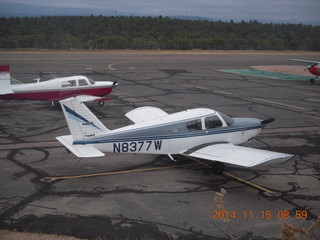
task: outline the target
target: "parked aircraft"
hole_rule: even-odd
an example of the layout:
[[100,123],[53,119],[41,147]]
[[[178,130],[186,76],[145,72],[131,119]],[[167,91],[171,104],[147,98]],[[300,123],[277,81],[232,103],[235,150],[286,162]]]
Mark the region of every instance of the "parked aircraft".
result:
[[78,96],[84,101],[98,101],[101,106],[103,105],[105,100],[110,100],[104,96],[112,91],[113,87],[117,86],[117,82],[105,81],[98,81],[96,82],[91,79],[84,76],[76,76],[57,78],[41,82],[39,78],[36,83],[20,84],[12,85],[10,79],[10,66],[6,65],[7,66],[0,66],[0,99],[17,100],[38,100],[57,101],[74,96]]
[[312,74],[316,76],[315,78],[310,79],[310,83],[313,84],[315,80],[320,74],[320,62],[318,61],[307,60],[299,59],[292,59],[290,60],[296,61],[309,63],[310,65],[305,69],[309,69],[307,70]]
[[254,118],[232,118],[222,113],[206,108],[200,108],[182,111],[177,113],[169,114],[158,108],[154,107],[141,107],[124,114],[135,124],[112,130],[106,128],[88,108],[77,97],[73,97],[60,101],[71,135],[57,137],[58,140],[79,158],[94,157],[101,157],[106,155],[102,152],[125,153],[162,154],[167,155],[174,161],[173,155],[179,154],[212,162],[212,168],[214,173],[221,174],[224,169],[224,163],[247,167],[252,167],[272,160],[281,159],[281,161],[287,160],[293,156],[293,155],[250,148],[236,145],[244,143],[255,137],[265,125],[273,121],[274,119],[261,120]]

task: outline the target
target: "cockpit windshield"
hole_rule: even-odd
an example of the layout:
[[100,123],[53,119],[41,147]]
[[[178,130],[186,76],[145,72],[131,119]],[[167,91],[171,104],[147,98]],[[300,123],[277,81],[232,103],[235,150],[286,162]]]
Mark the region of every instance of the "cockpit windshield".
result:
[[219,113],[220,115],[224,120],[228,126],[232,125],[234,123],[234,119],[233,119],[225,114],[224,114],[220,112]]
[[89,82],[93,85],[95,84],[95,81],[89,78],[88,77]]

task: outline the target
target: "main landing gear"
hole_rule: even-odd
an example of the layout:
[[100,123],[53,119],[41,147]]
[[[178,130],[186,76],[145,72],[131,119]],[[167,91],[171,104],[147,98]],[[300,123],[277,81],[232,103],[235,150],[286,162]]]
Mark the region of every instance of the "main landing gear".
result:
[[104,106],[105,102],[103,101],[99,101],[98,104],[100,107]]
[[316,77],[309,80],[311,84],[314,84],[315,80],[315,78],[316,80],[318,76],[316,76]]
[[212,163],[211,168],[214,174],[221,175],[223,173],[224,169],[224,164],[221,162],[216,161]]
[[[224,171],[224,163],[217,161],[215,161],[211,163],[206,163],[209,161],[202,161],[195,158],[189,156],[188,158],[199,163],[203,164],[208,167],[210,167],[213,173],[219,175],[221,175]],[[170,158],[169,159],[179,164],[182,164],[184,162],[183,159],[175,158],[170,154],[168,154],[166,155]]]

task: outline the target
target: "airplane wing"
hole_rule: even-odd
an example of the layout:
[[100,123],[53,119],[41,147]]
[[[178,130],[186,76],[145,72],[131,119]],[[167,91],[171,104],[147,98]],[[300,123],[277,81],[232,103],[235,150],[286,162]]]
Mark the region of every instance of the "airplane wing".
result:
[[62,136],[55,138],[66,147],[74,154],[78,157],[81,158],[96,157],[100,157],[105,156],[105,154],[93,146],[91,145],[73,145],[73,139],[71,135],[66,135],[68,136]]
[[89,102],[104,101],[111,100],[108,98],[95,96],[87,95],[79,95],[74,98],[76,98],[81,102]]
[[141,108],[137,108],[125,114],[125,116],[135,123],[140,123],[152,120],[160,119],[163,117],[168,115],[169,114],[165,112],[159,108],[155,107],[139,107]]
[[319,64],[320,62],[318,61],[309,60],[297,59],[291,59],[289,60],[296,61],[303,62],[315,64]]
[[269,151],[233,145],[228,143],[220,143],[218,144],[199,146],[182,153],[184,155],[203,159],[213,161],[217,161],[225,163],[230,164],[246,167],[251,167],[273,160],[275,160],[272,162],[277,164],[285,161],[294,156],[294,155],[287,154]]

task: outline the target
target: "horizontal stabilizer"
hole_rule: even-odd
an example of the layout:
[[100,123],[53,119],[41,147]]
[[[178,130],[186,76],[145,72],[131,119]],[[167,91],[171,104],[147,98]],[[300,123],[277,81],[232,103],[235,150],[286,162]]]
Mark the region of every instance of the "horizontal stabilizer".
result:
[[278,164],[287,160],[293,157],[293,155],[275,152],[245,147],[240,146],[236,146],[228,143],[221,143],[208,146],[199,146],[181,154],[185,155],[198,158],[206,160],[215,161],[246,167],[253,167],[260,164],[267,162],[272,161],[273,164]]
[[65,135],[67,136],[62,136],[55,138],[66,147],[74,154],[78,157],[80,158],[99,157],[105,156],[105,154],[93,146],[91,145],[73,145],[73,139],[71,135]]
[[159,108],[155,107],[139,107],[125,114],[126,118],[127,117],[132,121],[137,124],[138,123],[146,122],[148,121],[160,119],[168,115],[169,114],[165,112]]
[[15,93],[11,90],[9,89],[8,89],[0,89],[0,95],[11,94]]

